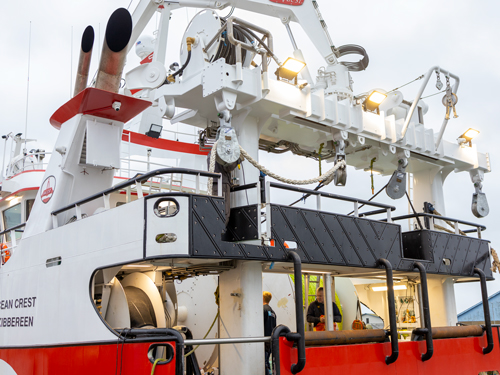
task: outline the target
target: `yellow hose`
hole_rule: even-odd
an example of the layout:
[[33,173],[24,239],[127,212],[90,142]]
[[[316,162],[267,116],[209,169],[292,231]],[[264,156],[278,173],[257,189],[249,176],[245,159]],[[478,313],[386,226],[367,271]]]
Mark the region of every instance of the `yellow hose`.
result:
[[154,363],[152,368],[151,375],[154,375],[155,370],[156,366],[158,363],[158,362],[162,361],[166,361],[166,359],[164,358],[160,358],[156,359]]

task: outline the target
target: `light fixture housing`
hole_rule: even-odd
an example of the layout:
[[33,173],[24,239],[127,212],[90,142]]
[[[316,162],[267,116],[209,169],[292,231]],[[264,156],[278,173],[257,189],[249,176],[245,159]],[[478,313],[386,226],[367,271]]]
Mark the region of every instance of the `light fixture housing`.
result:
[[366,111],[375,112],[379,115],[379,108],[380,104],[382,104],[387,97],[387,94],[384,93],[378,90],[373,90],[366,98],[363,103],[363,109]]
[[145,133],[145,135],[153,138],[157,139],[161,136],[163,125],[151,124],[149,131]]
[[297,84],[297,77],[300,72],[306,67],[306,63],[301,61],[294,58],[289,57],[276,71],[275,73],[278,79],[282,78],[290,81],[295,80],[295,84]]
[[[372,287],[372,291],[387,291],[388,289],[388,287],[386,286],[378,286],[376,287]],[[408,287],[404,284],[400,284],[402,285],[394,285],[393,290],[406,290],[407,288]]]
[[468,143],[469,147],[473,146],[472,145],[472,139],[473,139],[480,133],[478,130],[471,128],[470,128],[458,137],[459,144],[462,145]]

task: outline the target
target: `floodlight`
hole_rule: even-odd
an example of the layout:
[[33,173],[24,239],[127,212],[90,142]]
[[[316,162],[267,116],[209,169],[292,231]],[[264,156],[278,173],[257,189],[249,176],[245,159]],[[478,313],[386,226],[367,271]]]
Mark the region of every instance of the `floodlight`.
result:
[[[378,287],[372,287],[372,290],[375,291],[387,291],[388,289],[388,287],[386,286],[382,286]],[[405,284],[401,285],[395,285],[393,288],[393,290],[406,290],[407,288]]]
[[381,92],[376,90],[373,90],[366,98],[363,104],[363,108],[367,111],[375,111],[379,114],[379,109],[378,109],[381,103],[387,98],[387,94]]
[[461,135],[459,136],[458,141],[460,145],[464,145],[464,144],[468,143],[469,147],[473,146],[471,142],[473,138],[474,138],[480,133],[478,130],[471,128],[468,129],[468,130]]
[[290,57],[277,69],[275,74],[277,75],[278,79],[282,78],[290,81],[294,79],[296,84],[298,74],[303,70],[306,65],[305,63],[299,60]]
[[300,73],[302,70],[306,65],[305,63],[296,59],[292,58],[288,58],[282,66],[282,68],[286,69],[296,74]]

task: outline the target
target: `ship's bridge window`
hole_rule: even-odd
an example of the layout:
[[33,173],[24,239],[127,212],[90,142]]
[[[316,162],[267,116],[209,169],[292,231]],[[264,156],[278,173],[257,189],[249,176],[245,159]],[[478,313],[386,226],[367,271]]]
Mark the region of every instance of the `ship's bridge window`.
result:
[[[2,215],[3,219],[4,229],[7,229],[22,223],[21,219],[21,204],[19,203],[3,211]],[[10,233],[6,233],[6,241],[11,241],[11,237]],[[16,239],[20,239],[23,234],[19,232],[16,232]]]
[[26,217],[25,221],[27,221],[31,212],[33,205],[35,200],[33,199],[29,199],[27,200],[26,201],[26,206],[25,217]]

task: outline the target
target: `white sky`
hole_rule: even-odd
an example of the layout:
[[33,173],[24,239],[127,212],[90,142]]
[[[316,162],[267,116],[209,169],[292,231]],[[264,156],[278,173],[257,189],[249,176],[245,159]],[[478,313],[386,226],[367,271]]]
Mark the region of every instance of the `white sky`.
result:
[[[484,186],[490,205],[490,215],[480,221],[489,228],[484,237],[500,248],[500,233],[495,225],[500,219],[500,198],[495,194],[500,176],[494,169],[500,153],[498,148],[498,121],[497,116],[500,80],[498,40],[500,36],[498,17],[500,3],[493,0],[417,0],[369,0],[347,1],[317,0],[335,45],[358,44],[364,46],[371,58],[367,71],[353,74],[355,94],[379,87],[390,90],[416,78],[434,65],[440,65],[460,76],[459,102],[456,108],[460,117],[449,122],[445,139],[452,141],[470,126],[482,131],[475,141],[481,151],[490,153],[493,173],[486,175]],[[57,134],[48,121],[53,112],[69,99],[77,62],[81,34],[87,25],[93,25],[97,35],[102,41],[108,16],[118,7],[128,7],[131,0],[86,0],[68,1],[56,0],[16,2],[4,0],[0,2],[0,48],[2,55],[0,62],[0,110],[2,114],[0,134],[24,132],[26,109],[29,31],[31,21],[31,57],[28,126],[28,137],[38,139],[46,150],[51,150]],[[477,221],[470,211],[473,188],[467,173],[449,175],[445,187],[447,215],[471,221]],[[317,162],[287,155],[272,157],[261,153],[261,159],[270,169],[283,175],[304,178],[317,174]],[[278,54],[283,57],[290,55],[292,50],[285,30],[279,21],[238,11],[234,14],[272,30]],[[187,21],[196,13],[196,9],[174,11],[167,61],[178,61],[178,49]],[[369,174],[350,169],[347,188],[328,187],[324,190],[364,198],[370,198]],[[298,45],[303,50],[312,74],[323,64],[298,25],[292,25]],[[475,283],[457,286],[457,312],[480,301],[479,285]],[[425,101],[431,106],[425,124],[438,130],[445,112],[439,95]],[[379,201],[398,205],[398,214],[405,214],[407,209],[404,201],[393,202],[382,193]],[[420,83],[415,83],[402,89],[406,100],[412,100]],[[133,52],[129,56],[126,71],[132,69],[139,61]],[[490,294],[500,290],[500,278],[488,284]],[[95,46],[91,74],[95,71],[99,47]],[[376,190],[387,182],[388,177],[376,178]],[[432,79],[424,96],[436,92]],[[155,30],[155,17],[148,28],[149,33]],[[139,0],[132,0],[131,11],[135,8]],[[331,165],[323,165],[324,170]]]

